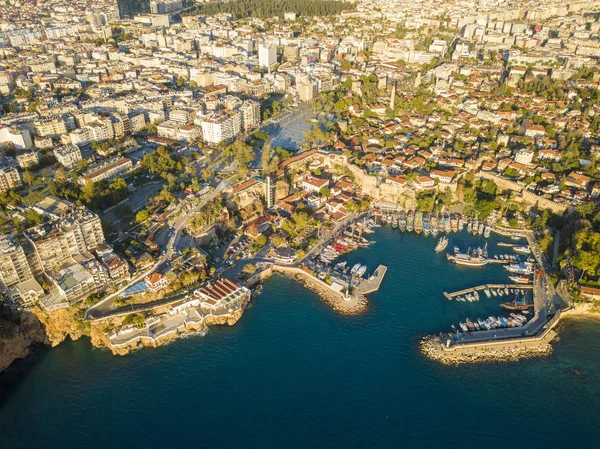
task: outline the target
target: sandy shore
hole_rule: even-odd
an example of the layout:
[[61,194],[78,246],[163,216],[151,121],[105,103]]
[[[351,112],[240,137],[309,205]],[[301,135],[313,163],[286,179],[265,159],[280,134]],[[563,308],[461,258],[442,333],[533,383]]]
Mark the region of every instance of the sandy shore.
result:
[[566,310],[562,312],[562,317],[570,317],[574,318],[576,317],[596,319],[600,320],[600,303],[584,302],[586,303],[575,303],[571,309]]

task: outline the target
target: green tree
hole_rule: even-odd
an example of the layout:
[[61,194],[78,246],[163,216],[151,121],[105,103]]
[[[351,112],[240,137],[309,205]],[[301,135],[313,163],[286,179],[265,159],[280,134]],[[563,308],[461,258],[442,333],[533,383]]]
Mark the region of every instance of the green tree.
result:
[[324,186],[319,191],[320,195],[324,197],[330,197],[331,195],[331,191],[328,187]]
[[24,184],[30,185],[34,183],[36,179],[35,177],[30,171],[26,170],[27,171],[24,171],[22,179]]
[[136,215],[135,219],[137,223],[141,223],[146,222],[149,218],[149,211],[146,209],[142,209],[136,213]]

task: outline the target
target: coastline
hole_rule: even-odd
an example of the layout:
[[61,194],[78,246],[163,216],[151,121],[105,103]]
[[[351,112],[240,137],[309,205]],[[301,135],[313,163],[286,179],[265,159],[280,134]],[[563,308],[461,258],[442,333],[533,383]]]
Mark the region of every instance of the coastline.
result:
[[[168,344],[175,340],[198,334],[205,335],[211,325],[227,325],[232,326],[241,319],[246,308],[253,298],[249,298],[239,309],[231,313],[217,316],[207,316],[198,322],[188,322],[183,326],[158,337],[136,336],[121,344],[112,344],[110,334],[106,329],[112,327],[116,328],[122,325],[125,316],[116,316],[101,323],[97,322],[90,323],[77,318],[77,309],[67,309],[49,312],[36,308],[31,311],[30,316],[39,323],[39,331],[44,337],[38,335],[31,341],[27,340],[19,351],[8,353],[6,363],[0,366],[0,372],[4,371],[17,361],[27,356],[30,352],[30,346],[39,342],[51,348],[60,344],[68,337],[73,340],[77,340],[83,336],[88,336],[93,347],[110,350],[114,355],[126,355],[132,352],[146,347],[153,348]],[[334,310],[342,315],[354,315],[362,313],[368,309],[368,299],[362,295],[350,296],[346,298],[341,294],[333,290],[325,283],[311,276],[300,268],[279,266],[274,266],[257,274],[258,279],[250,284],[264,281],[275,272],[289,277],[305,288],[316,293],[319,297]],[[166,307],[155,309],[155,313],[166,312]]]
[[600,304],[596,304],[592,302],[577,302],[570,308],[562,312],[562,314],[565,318],[576,319],[581,318],[585,318],[600,321],[600,309],[596,309]]
[[[215,325],[227,325],[232,326],[241,319],[252,298],[249,298],[240,309],[229,314],[216,316],[206,316],[199,322],[187,323],[182,327],[163,335],[154,338],[147,336],[136,336],[120,344],[112,344],[109,335],[93,326],[91,334],[91,342],[94,347],[109,349],[115,355],[126,355],[132,352],[145,347],[157,347],[168,344],[175,340],[198,334],[205,335],[209,327]],[[314,292],[327,304],[334,310],[342,315],[355,315],[366,311],[368,307],[368,300],[362,295],[351,296],[347,298],[331,289],[328,285],[313,277],[298,267],[273,266],[269,269],[257,274],[260,279],[256,282],[261,282],[271,276],[274,272],[289,277],[307,289]]]
[[180,328],[161,336],[155,338],[143,336],[135,337],[130,340],[118,345],[111,343],[110,339],[105,333],[92,335],[91,342],[93,346],[100,348],[107,348],[115,355],[123,356],[142,348],[156,348],[168,344],[173,341],[195,335],[206,335],[210,326],[217,325],[226,325],[233,326],[242,316],[248,302],[244,307],[228,315],[214,316],[208,316],[198,323],[187,323],[184,328]]

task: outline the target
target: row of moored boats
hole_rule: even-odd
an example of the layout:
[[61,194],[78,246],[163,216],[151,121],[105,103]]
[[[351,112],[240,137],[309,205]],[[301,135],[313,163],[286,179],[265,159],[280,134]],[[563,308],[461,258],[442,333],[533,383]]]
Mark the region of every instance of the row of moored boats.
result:
[[490,226],[485,222],[470,218],[465,219],[461,214],[438,214],[424,213],[421,211],[408,210],[410,211],[401,211],[397,214],[382,214],[382,221],[403,231],[421,233],[428,235],[436,236],[441,233],[459,232],[465,230],[474,234],[479,234],[489,238],[491,230]]
[[460,322],[459,326],[462,331],[466,333],[470,333],[478,331],[508,328],[520,327],[526,324],[527,318],[523,314],[511,313],[509,317],[496,316],[498,317],[491,316],[484,320],[479,318],[473,321],[467,318],[464,322]]
[[340,234],[329,244],[324,248],[319,256],[319,260],[326,264],[330,264],[341,255],[351,251],[360,247],[366,247],[375,242],[373,242],[366,239],[362,234],[370,234],[374,232],[373,228],[378,227],[374,220],[370,219],[353,223],[350,227]]
[[[525,293],[524,289],[512,288],[485,288],[483,291],[488,298],[495,296],[499,296],[501,297],[506,295],[515,294],[515,295],[520,294],[524,295]],[[463,295],[455,296],[454,299],[459,302],[476,302],[480,300],[480,295],[478,291],[474,290],[470,292]]]

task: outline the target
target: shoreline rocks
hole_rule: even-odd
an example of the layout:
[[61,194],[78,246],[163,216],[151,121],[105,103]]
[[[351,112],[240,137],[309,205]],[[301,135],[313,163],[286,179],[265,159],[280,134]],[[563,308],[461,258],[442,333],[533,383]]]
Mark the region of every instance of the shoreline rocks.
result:
[[2,307],[0,310],[0,372],[4,371],[16,361],[27,357],[36,346],[43,345],[48,345],[49,342],[43,325],[32,312],[24,311],[18,312],[8,307]]

